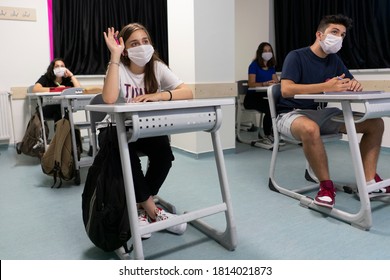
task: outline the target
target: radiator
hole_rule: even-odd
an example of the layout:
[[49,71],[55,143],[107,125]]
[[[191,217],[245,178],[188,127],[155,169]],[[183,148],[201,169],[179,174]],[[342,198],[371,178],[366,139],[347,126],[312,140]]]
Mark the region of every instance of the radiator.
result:
[[0,91],[0,140],[6,140],[11,138],[12,124],[11,118],[10,101],[9,93],[5,91]]

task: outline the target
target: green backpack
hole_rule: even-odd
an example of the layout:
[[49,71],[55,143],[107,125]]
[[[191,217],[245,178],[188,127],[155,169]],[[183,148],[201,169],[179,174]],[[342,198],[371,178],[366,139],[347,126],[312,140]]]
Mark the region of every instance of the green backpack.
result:
[[[43,155],[41,159],[41,165],[42,169],[45,174],[53,176],[54,182],[52,188],[56,185],[58,177],[60,180],[60,184],[59,182],[58,189],[62,184],[62,179],[68,181],[75,177],[75,163],[72,150],[72,143],[70,123],[68,119],[66,114],[64,118],[56,122],[56,131],[52,140],[47,150]],[[80,137],[80,134],[76,134],[76,138]]]

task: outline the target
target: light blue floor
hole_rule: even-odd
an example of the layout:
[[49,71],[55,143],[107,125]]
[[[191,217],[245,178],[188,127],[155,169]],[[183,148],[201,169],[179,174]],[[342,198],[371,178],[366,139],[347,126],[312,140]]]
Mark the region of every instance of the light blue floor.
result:
[[[189,225],[185,235],[178,236],[165,232],[153,233],[151,238],[143,242],[145,259],[223,260],[246,259],[295,260],[360,259],[390,259],[390,199],[372,202],[373,226],[370,231],[363,231],[345,223],[300,206],[298,201],[268,190],[268,172],[271,152],[269,151],[237,143],[236,151],[227,153],[225,159],[232,199],[234,215],[237,227],[238,245],[234,251],[228,251]],[[22,155],[17,155],[13,147],[2,145],[0,149],[0,259],[37,259],[41,260],[118,259],[114,253],[105,253],[92,244],[85,233],[82,220],[81,199],[87,168],[82,169],[82,186],[75,186],[67,182],[61,189],[51,189],[52,178],[42,173],[38,160]],[[203,156],[197,159],[181,152],[175,151],[176,159],[170,174],[160,193],[165,199],[175,204],[179,212],[196,209],[220,201],[217,175],[213,156]],[[291,146],[285,148],[281,157],[278,175],[283,182],[293,185],[298,185],[305,182],[303,177],[304,163],[300,148]],[[336,180],[353,183],[353,176],[348,146],[345,142],[340,141],[327,144],[332,175]],[[336,199],[336,205],[354,209],[359,201],[354,195],[338,192]],[[383,148],[380,159],[378,173],[387,178],[390,174],[389,170],[390,152]],[[206,219],[206,221],[223,229],[225,225],[219,213]]]

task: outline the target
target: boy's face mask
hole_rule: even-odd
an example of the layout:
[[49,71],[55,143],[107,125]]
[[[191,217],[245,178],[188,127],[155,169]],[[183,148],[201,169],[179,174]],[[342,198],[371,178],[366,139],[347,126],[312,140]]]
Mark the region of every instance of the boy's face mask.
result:
[[326,54],[332,54],[336,53],[340,50],[342,46],[343,38],[341,37],[330,34],[327,34],[324,40],[320,42],[321,47]]

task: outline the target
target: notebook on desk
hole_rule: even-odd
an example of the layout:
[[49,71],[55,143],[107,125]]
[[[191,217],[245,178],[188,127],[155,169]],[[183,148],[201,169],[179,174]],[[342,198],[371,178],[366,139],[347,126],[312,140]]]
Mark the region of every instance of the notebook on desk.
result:
[[65,90],[65,89],[72,88],[70,87],[51,87],[50,90],[50,92],[61,92]]
[[335,95],[352,94],[380,94],[384,92],[385,91],[359,91],[361,92],[355,91],[343,91],[339,92],[323,92],[324,94],[329,95]]

